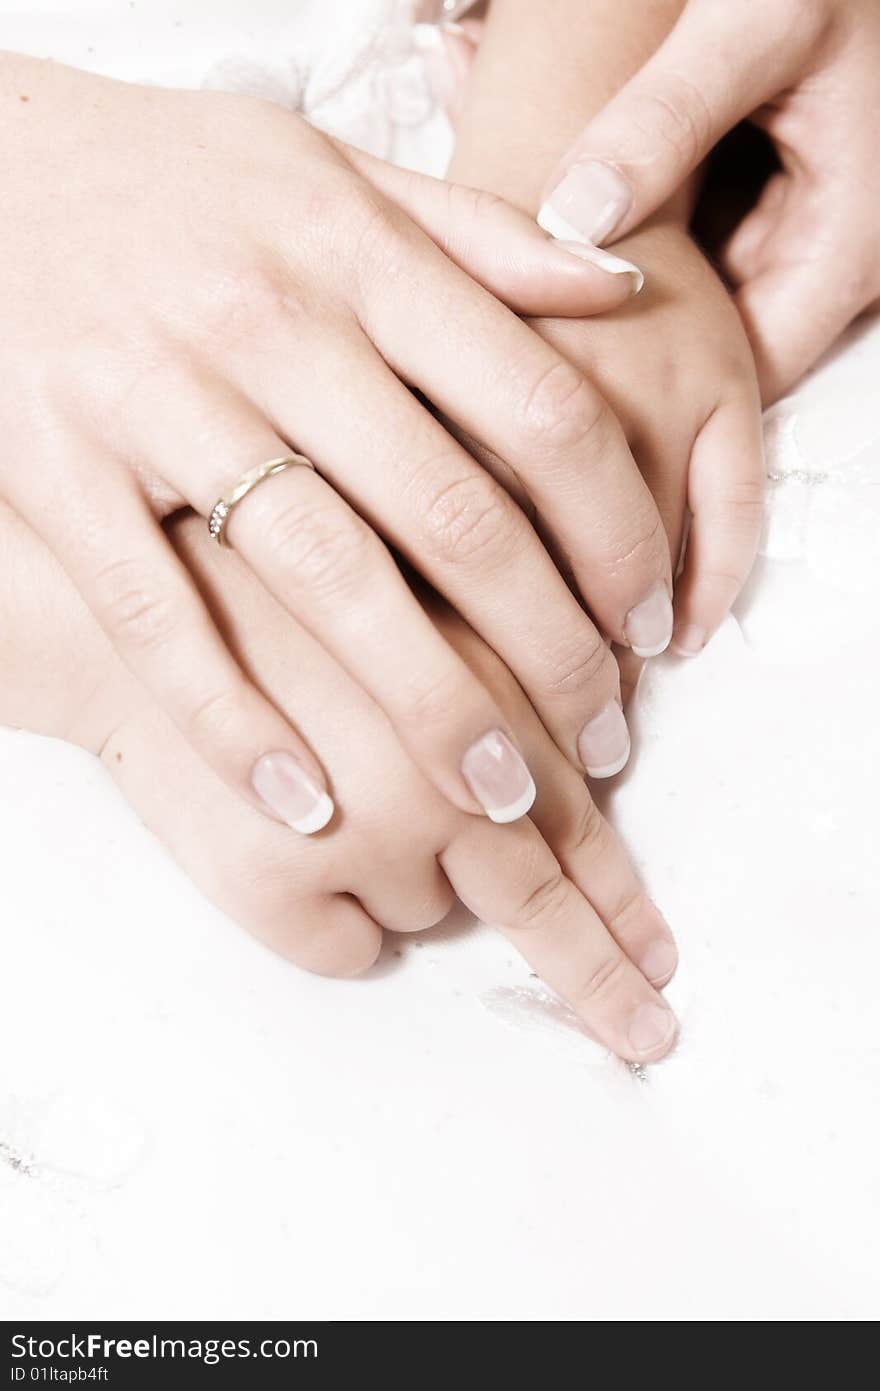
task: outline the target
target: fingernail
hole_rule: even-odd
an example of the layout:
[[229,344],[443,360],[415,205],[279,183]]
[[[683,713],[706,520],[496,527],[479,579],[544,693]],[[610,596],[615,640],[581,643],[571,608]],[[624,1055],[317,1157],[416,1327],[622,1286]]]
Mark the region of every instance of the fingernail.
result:
[[643,1055],[654,1053],[672,1040],[676,1027],[675,1019],[671,1011],[655,1004],[643,1004],[636,1009],[631,1019],[628,1032],[629,1042],[634,1052]]
[[598,714],[583,727],[577,741],[578,753],[588,774],[594,778],[609,778],[618,773],[625,765],[629,757],[631,744],[627,725],[621,706],[612,699]]
[[654,939],[636,960],[636,964],[648,980],[655,985],[665,984],[674,973],[678,960],[678,954],[674,945],[665,939]]
[[599,268],[608,273],[618,275],[629,275],[631,283],[630,297],[637,295],[644,285],[644,275],[636,265],[588,243],[553,239],[553,244],[570,254]]
[[705,630],[696,625],[686,624],[675,629],[672,641],[672,647],[680,655],[686,657],[694,657],[700,654],[706,644],[707,634]]
[[462,761],[462,772],[472,792],[492,821],[501,824],[514,821],[525,815],[533,804],[536,794],[535,784],[523,759],[505,734],[496,730],[487,734],[468,749]]
[[632,192],[626,179],[611,165],[595,160],[583,160],[572,165],[548,196],[538,212],[538,223],[555,237],[564,240],[588,241],[598,245],[608,237],[628,211],[632,201]]
[[630,610],[624,623],[624,631],[633,653],[644,658],[653,657],[664,651],[669,645],[673,630],[673,608],[665,587],[661,585],[654,589],[647,598]]
[[313,834],[328,824],[334,812],[334,803],[293,756],[284,752],[275,752],[261,757],[255,765],[252,774],[252,783],[257,793],[271,811],[290,827],[303,835]]

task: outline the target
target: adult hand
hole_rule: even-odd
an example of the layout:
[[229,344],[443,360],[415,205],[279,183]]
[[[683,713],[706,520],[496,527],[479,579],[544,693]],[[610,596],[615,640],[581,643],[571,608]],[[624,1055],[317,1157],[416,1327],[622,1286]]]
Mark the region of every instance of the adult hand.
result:
[[488,642],[516,675],[562,751],[580,768],[591,765],[591,727],[619,693],[616,663],[521,511],[412,393],[410,386],[517,469],[607,634],[640,650],[660,649],[671,637],[670,570],[662,523],[615,420],[591,384],[494,297],[503,296],[520,311],[583,314],[620,303],[633,291],[633,270],[597,267],[592,250],[559,248],[501,201],[398,170],[338,145],[276,105],[240,97],[141,88],[8,54],[0,63],[4,213],[0,234],[4,357],[0,399],[4,436],[0,494],[50,545],[122,656],[201,755],[241,795],[304,833],[322,828],[334,809],[318,760],[231,656],[183,562],[171,551],[157,521],[188,503],[205,516],[243,473],[294,449],[313,459],[318,471],[294,467],[260,484],[230,513],[228,538],[272,593],[338,658],[385,712],[416,763],[455,806],[504,822],[527,812],[535,787],[498,703],[425,618],[380,536],[394,545]]
[[655,1061],[673,1045],[676,1020],[658,992],[675,969],[676,952],[669,928],[642,888],[616,836],[496,655],[442,604],[433,603],[428,616],[497,699],[537,775],[540,789],[531,817],[506,828],[456,810],[421,776],[376,705],[311,636],[277,605],[240,558],[216,552],[199,517],[180,512],[164,524],[169,543],[193,576],[239,661],[316,745],[325,747],[340,812],[324,836],[293,838],[220,784],[140,683],[126,669],[48,549],[11,511],[0,502],[0,553],[5,557],[0,602],[0,720],[79,743],[97,754],[143,821],[222,910],[291,961],[324,974],[350,976],[367,969],[380,949],[383,928],[406,933],[432,926],[447,914],[457,893],[483,920],[498,926],[549,985],[566,999],[595,1036],[632,1061]]
[[604,243],[628,234],[673,194],[727,130],[748,117],[772,139],[782,167],[768,182],[757,205],[737,227],[721,254],[755,353],[765,403],[785,393],[856,316],[880,296],[880,175],[875,144],[880,122],[880,3],[870,0],[689,0],[672,32],[646,64],[587,125],[548,180],[539,222],[556,235]]

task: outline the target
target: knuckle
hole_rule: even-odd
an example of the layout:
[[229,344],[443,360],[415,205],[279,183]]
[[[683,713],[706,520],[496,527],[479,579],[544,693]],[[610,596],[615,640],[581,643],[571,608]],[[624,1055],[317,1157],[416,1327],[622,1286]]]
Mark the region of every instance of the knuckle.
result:
[[[447,882],[409,901],[398,903],[395,907],[395,916],[399,921],[391,929],[405,935],[426,931],[440,923],[449,913],[456,901],[455,893]],[[381,913],[378,917],[383,921]]]
[[253,343],[255,335],[265,334],[267,326],[278,323],[284,308],[284,293],[279,275],[266,258],[254,257],[251,263],[229,264],[220,267],[212,266],[193,289],[193,300],[198,302],[199,312],[191,330],[197,343],[208,351],[221,350],[228,353]]
[[479,471],[446,483],[428,502],[422,516],[424,542],[430,555],[436,560],[448,565],[482,560],[488,555],[507,555],[518,542],[521,529],[521,514],[497,482],[486,473]]
[[572,364],[561,359],[544,371],[524,396],[515,424],[520,438],[530,450],[542,456],[554,451],[578,448],[599,434],[606,418],[606,411],[600,397]]
[[622,572],[644,569],[652,572],[659,567],[661,571],[668,557],[669,542],[664,524],[655,507],[640,529],[639,534],[634,536],[632,528],[612,541],[609,558],[606,563],[609,574],[616,575]]
[[607,843],[608,831],[607,824],[592,799],[584,795],[573,814],[570,824],[563,834],[564,851],[566,855],[575,856],[586,854],[590,856],[601,853]]
[[266,551],[273,564],[297,585],[311,594],[326,598],[337,598],[353,592],[363,581],[364,570],[369,561],[375,538],[369,528],[345,508],[329,502],[311,506],[294,502],[281,508],[269,524],[265,536]]
[[350,192],[343,223],[346,230],[338,235],[344,238],[344,243],[340,248],[353,276],[356,290],[364,304],[375,303],[377,288],[399,277],[405,267],[414,229],[412,225],[399,208],[385,200],[377,191],[362,186]]
[[474,220],[476,226],[481,226],[490,218],[497,215],[498,210],[506,206],[503,199],[498,195],[487,190],[449,182],[447,189],[448,210],[453,222],[460,216]]
[[456,671],[447,669],[443,672],[432,676],[413,688],[409,696],[403,718],[410,727],[416,730],[432,729],[439,725],[447,724],[461,706],[461,679]]
[[593,637],[580,641],[574,650],[556,653],[546,685],[550,695],[563,697],[594,690],[598,686],[612,688],[616,687],[616,674],[614,660],[609,649],[596,632]]
[[649,903],[648,897],[644,889],[638,888],[625,893],[610,914],[608,922],[611,933],[619,941],[627,940],[632,929],[644,915],[646,907]]
[[765,476],[763,472],[756,469],[754,477],[741,480],[728,485],[724,505],[735,521],[751,528],[759,526],[763,515],[763,509],[765,485]]
[[627,961],[622,952],[616,951],[601,957],[587,977],[581,981],[574,991],[575,1003],[591,1008],[613,996],[623,984],[627,973]]
[[568,895],[568,883],[557,865],[552,871],[539,877],[537,884],[529,887],[520,898],[516,915],[517,924],[523,927],[531,928],[542,927],[553,922],[564,909]]
[[188,712],[187,721],[191,735],[198,741],[214,744],[224,739],[240,720],[242,712],[242,697],[240,691],[232,688],[199,695],[192,703]]
[[158,584],[154,575],[140,562],[123,559],[107,565],[95,577],[93,589],[103,624],[114,640],[122,647],[138,650],[151,650],[161,646],[171,638],[181,620],[180,607],[175,598]]
[[668,146],[678,162],[690,166],[696,163],[711,137],[712,127],[711,111],[698,85],[681,73],[666,73],[663,88],[644,94],[644,108],[636,122],[647,136]]

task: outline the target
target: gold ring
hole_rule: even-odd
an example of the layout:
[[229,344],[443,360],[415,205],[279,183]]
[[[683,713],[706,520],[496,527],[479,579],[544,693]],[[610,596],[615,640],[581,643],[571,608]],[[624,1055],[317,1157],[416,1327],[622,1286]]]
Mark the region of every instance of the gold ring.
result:
[[225,533],[229,518],[234,508],[244,497],[264,480],[289,468],[302,466],[314,470],[314,464],[307,458],[299,453],[271,460],[256,467],[243,474],[230,491],[222,496],[215,505],[208,519],[208,528],[210,536],[221,546],[226,545]]

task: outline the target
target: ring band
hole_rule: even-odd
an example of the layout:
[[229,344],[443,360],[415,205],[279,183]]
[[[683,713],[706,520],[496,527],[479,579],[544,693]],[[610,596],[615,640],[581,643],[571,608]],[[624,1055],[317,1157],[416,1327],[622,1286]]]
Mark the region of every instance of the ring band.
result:
[[229,544],[224,537],[229,518],[235,506],[250,492],[264,480],[289,468],[302,466],[314,470],[314,465],[308,458],[298,453],[265,462],[243,474],[230,491],[222,496],[215,505],[208,520],[208,528],[211,538],[221,546]]

